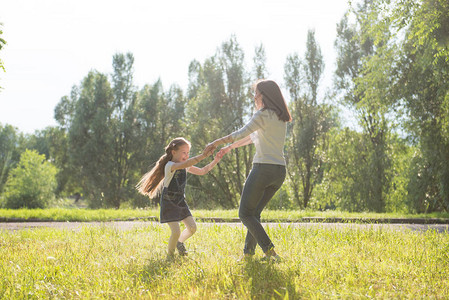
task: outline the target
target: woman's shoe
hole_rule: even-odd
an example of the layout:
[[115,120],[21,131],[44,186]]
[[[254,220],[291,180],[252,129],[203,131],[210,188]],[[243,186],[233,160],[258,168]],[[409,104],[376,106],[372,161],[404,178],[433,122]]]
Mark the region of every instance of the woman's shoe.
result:
[[281,262],[282,259],[281,258],[275,251],[272,247],[271,249],[266,252],[264,257],[260,259],[263,261],[272,262],[277,262],[275,263]]
[[238,262],[243,262],[252,260],[252,259],[254,255],[248,253],[244,253],[237,261]]
[[281,257],[279,255],[275,255],[273,256],[265,256],[261,258],[261,261],[271,262],[278,263],[282,261]]
[[178,241],[177,243],[177,247],[178,251],[181,256],[187,256],[188,254],[188,253],[184,244],[185,243],[182,243]]

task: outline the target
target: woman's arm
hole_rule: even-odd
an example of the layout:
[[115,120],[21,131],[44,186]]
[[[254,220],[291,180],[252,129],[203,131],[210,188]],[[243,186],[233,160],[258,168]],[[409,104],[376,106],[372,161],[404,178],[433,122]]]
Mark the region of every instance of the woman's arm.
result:
[[227,143],[233,142],[236,138],[238,140],[243,139],[250,135],[253,132],[257,130],[265,127],[265,118],[268,116],[259,109],[253,116],[249,122],[243,127],[239,130],[232,133],[231,134],[216,140],[209,144],[208,144],[206,149],[210,147],[211,150],[213,146],[217,147],[222,144]]
[[250,135],[247,136],[239,140],[228,146],[226,147],[230,147],[231,150],[236,148],[248,145],[253,143],[253,142]]
[[222,155],[220,156],[223,156],[233,149],[251,144],[253,142],[250,136],[249,135],[233,143],[232,144],[222,148],[220,150],[218,153]]
[[206,149],[210,148],[211,149],[215,147],[215,148],[222,144],[227,143],[233,142],[233,139],[231,134],[229,135],[228,135],[219,139],[218,139],[207,145]]

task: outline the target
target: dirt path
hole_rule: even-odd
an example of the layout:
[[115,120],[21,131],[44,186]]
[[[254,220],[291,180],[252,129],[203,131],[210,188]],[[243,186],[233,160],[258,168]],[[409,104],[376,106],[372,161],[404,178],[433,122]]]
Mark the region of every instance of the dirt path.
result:
[[[52,228],[64,230],[78,230],[84,227],[96,227],[105,226],[122,230],[130,230],[134,228],[141,228],[153,224],[159,224],[158,222],[150,221],[115,221],[113,222],[27,222],[5,223],[0,223],[0,231],[3,230],[11,231],[31,229],[46,228]],[[344,228],[371,229],[370,228],[386,230],[410,230],[420,232],[424,232],[428,230],[435,230],[442,233],[449,233],[449,224],[365,224],[329,223],[264,223],[265,226],[275,227],[282,226],[291,226],[308,228],[311,227],[322,227],[331,229]],[[240,223],[208,223],[198,222],[198,227],[215,225],[228,226],[234,226],[239,227],[244,226]]]

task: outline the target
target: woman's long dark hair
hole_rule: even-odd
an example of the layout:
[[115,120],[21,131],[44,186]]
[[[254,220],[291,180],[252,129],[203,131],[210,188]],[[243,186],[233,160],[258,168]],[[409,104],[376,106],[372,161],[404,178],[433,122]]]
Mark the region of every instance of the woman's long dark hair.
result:
[[262,95],[262,101],[265,109],[270,109],[274,111],[277,115],[279,119],[285,122],[291,122],[292,118],[288,108],[285,100],[279,87],[275,81],[269,80],[260,80],[255,83],[255,90],[259,91]]
[[190,142],[183,138],[179,137],[172,140],[169,144],[165,149],[165,154],[161,156],[154,167],[150,171],[143,175],[136,187],[140,194],[146,195],[152,198],[157,195],[161,187],[162,181],[165,175],[164,172],[165,165],[173,158],[172,150],[178,150],[180,146],[188,144],[190,147]]

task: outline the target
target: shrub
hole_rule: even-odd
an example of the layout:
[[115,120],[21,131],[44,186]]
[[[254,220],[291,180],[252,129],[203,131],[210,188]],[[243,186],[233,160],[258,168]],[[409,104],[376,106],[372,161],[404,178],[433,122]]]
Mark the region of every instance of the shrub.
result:
[[57,184],[56,180],[57,168],[49,162],[45,161],[45,155],[39,155],[37,151],[26,150],[21,156],[19,163],[16,168],[11,171],[8,177],[5,190],[6,208],[45,208],[54,196],[54,191]]
[[294,208],[294,203],[292,202],[287,189],[287,185],[284,183],[281,187],[276,193],[273,197],[268,203],[266,207],[269,209],[274,210],[285,210]]

